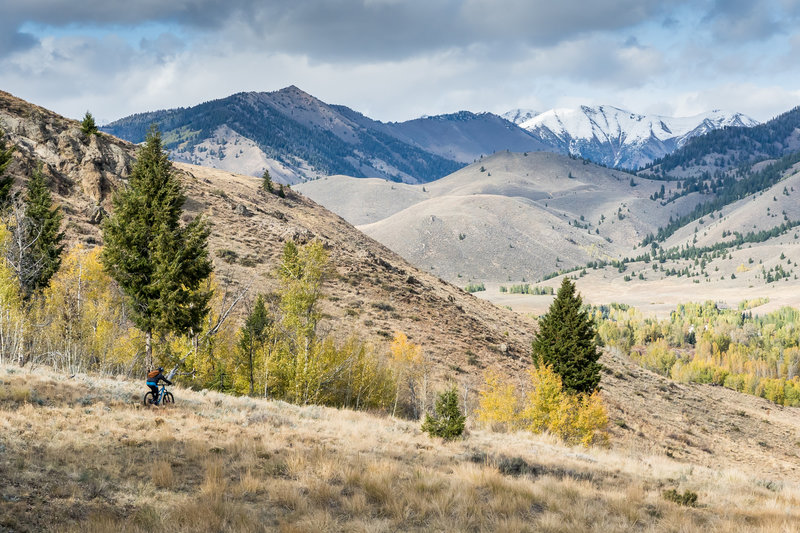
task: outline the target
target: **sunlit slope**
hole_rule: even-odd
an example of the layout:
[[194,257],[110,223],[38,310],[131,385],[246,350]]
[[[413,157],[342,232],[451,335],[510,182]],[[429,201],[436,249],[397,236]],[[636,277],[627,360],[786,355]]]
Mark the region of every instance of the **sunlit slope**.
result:
[[[608,260],[635,253],[634,248],[644,236],[691,208],[698,199],[696,194],[665,205],[651,197],[658,194],[663,185],[668,192],[674,183],[647,180],[555,154],[541,153],[517,154],[500,152],[440,180],[424,185],[427,199],[371,223],[360,226],[363,231],[425,270],[430,270],[451,281],[462,278],[501,282],[537,279],[548,273],[576,267],[598,259]],[[347,202],[338,202],[329,192],[335,187],[327,185],[329,191],[312,190],[309,184],[303,191],[344,216],[357,211],[359,191],[349,191]],[[389,204],[397,191],[385,182],[380,184]],[[400,193],[397,205],[409,200],[407,195]]]

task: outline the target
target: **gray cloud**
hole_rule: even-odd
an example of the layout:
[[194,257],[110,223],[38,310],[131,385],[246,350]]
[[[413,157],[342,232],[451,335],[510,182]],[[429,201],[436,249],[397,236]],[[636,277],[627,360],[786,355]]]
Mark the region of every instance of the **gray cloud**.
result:
[[642,46],[633,38],[621,45],[610,39],[581,39],[560,44],[554,47],[536,51],[532,65],[536,73],[559,77],[570,81],[594,84],[599,83],[609,87],[624,88],[637,87],[645,84],[665,70],[667,64],[658,50]]
[[173,34],[169,33],[163,33],[154,39],[142,38],[139,45],[142,51],[151,54],[161,62],[166,61],[186,49],[186,43]]
[[[6,0],[3,15],[9,28],[17,29],[25,22],[61,27],[69,25],[112,25],[131,26],[151,22],[180,25],[201,30],[225,29],[228,38],[277,51],[305,54],[326,60],[361,59],[396,59],[416,54],[479,43],[519,43],[531,45],[550,45],[592,32],[616,30],[638,24],[687,0],[610,0],[602,2],[535,0],[342,0],[274,0],[267,2],[256,0],[143,0],[111,3],[107,0],[83,0],[79,2],[66,2],[62,0]],[[0,43],[0,54],[9,52],[11,47]]]
[[432,51],[466,47],[478,44],[507,47],[516,45],[549,46],[582,35],[625,28],[638,24],[663,11],[671,3],[655,0],[615,0],[604,2],[533,0],[430,0],[426,2],[407,2],[391,0],[345,0],[334,3],[323,0],[314,0],[303,2],[273,2],[249,15],[255,17],[252,23],[236,19],[236,32],[246,25],[252,30],[255,42],[282,51],[307,54],[325,60],[355,59],[364,60],[398,59]]
[[[789,88],[785,91],[751,91],[754,96],[734,110],[759,114],[782,105],[797,94],[796,55],[772,42],[745,47],[729,43],[778,35],[800,48],[788,21],[800,15],[800,0],[704,1],[612,0],[592,2],[573,0],[206,0],[132,0],[126,3],[103,0],[4,0],[0,28],[0,67],[4,89],[78,119],[87,108],[100,118],[113,119],[133,112],[194,104],[243,90],[273,90],[293,83],[325,101],[347,105],[381,120],[398,120],[461,109],[503,111],[517,104],[541,109],[561,105],[609,103],[637,111],[657,108],[705,111],[721,93],[715,87],[738,88],[755,79]],[[758,107],[757,98],[773,98]]]
[[788,31],[796,20],[799,10],[794,0],[715,0],[704,20],[712,24],[712,31],[716,40],[727,43],[735,42],[744,43],[751,41],[765,40],[778,34]]

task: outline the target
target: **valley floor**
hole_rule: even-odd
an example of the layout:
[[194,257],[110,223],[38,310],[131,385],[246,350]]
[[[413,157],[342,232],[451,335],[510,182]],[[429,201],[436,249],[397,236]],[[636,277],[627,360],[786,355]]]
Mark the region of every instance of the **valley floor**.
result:
[[[614,422],[610,449],[568,448],[543,435],[501,434],[472,427],[465,439],[447,444],[421,433],[419,423],[370,414],[174,388],[176,405],[148,410],[139,406],[144,384],[83,374],[69,378],[47,370],[0,366],[0,531],[287,531],[709,531],[796,531],[800,522],[800,485],[796,471],[800,461],[800,410],[773,408],[761,400],[713,387],[674,385],[613,354],[606,354],[603,384]],[[682,507],[663,498],[663,490],[694,491],[698,496],[697,507]],[[735,417],[738,430],[722,427]]]
[[[741,301],[767,297],[769,302],[754,309],[754,313],[768,313],[785,306],[800,307],[800,282],[796,280],[782,280],[766,286],[762,281],[756,284],[746,284],[732,280],[695,284],[685,278],[669,277],[665,279],[624,281],[622,274],[611,273],[609,269],[603,271],[588,271],[587,275],[574,281],[585,303],[593,305],[607,304],[611,302],[622,303],[638,308],[644,315],[667,319],[680,303],[711,301],[721,303],[735,309]],[[510,286],[510,283],[485,283],[486,291],[477,292],[473,295],[503,307],[509,307],[517,312],[539,316],[546,313],[554,297],[550,296],[502,293],[499,286]],[[557,292],[562,276],[534,285],[553,287]]]

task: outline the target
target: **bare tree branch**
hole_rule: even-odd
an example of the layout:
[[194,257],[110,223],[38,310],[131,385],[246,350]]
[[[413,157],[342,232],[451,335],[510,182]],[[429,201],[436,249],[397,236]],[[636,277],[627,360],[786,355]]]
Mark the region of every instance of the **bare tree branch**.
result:
[[[248,292],[253,283],[253,278],[236,296],[233,301],[223,313],[221,313],[214,325],[196,341],[198,345],[216,334],[222,325],[236,306],[244,297]],[[177,374],[178,370],[188,357],[196,350],[193,348],[186,352],[186,353],[170,371],[167,375],[167,379],[171,381],[173,377]]]

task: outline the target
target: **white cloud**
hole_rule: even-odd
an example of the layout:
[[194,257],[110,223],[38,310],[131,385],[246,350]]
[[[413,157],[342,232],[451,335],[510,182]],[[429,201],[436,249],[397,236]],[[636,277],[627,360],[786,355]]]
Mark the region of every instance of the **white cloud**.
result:
[[800,105],[800,89],[787,89],[779,86],[759,85],[752,83],[728,83],[695,92],[688,92],[677,96],[676,112],[687,116],[712,109],[720,109],[743,112],[760,121],[768,120],[781,113]]

